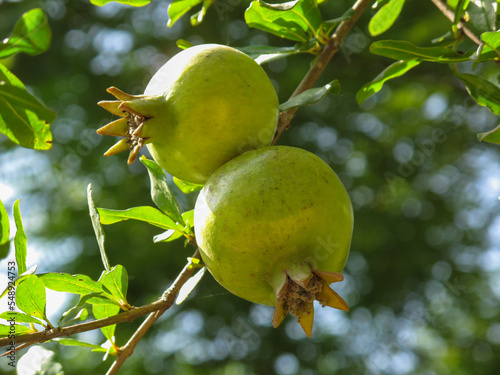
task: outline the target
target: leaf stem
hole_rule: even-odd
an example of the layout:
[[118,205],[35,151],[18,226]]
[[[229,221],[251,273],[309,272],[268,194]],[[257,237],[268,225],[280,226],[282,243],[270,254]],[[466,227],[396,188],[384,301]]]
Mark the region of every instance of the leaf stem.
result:
[[[197,268],[191,267],[192,261],[190,260],[178,276],[169,289],[165,291],[160,299],[150,304],[138,307],[134,307],[117,315],[84,323],[72,325],[67,327],[58,327],[15,337],[15,344],[43,342],[50,340],[57,337],[68,336],[78,333],[98,329],[107,326],[125,322],[131,322],[141,316],[151,313],[156,313],[160,311],[164,312],[172,305],[178,292],[182,286],[190,277]],[[0,339],[0,347],[5,346],[10,346],[12,339],[5,337]],[[192,258],[200,259],[199,251],[197,249]]]
[[200,259],[200,254],[198,249],[197,249],[184,268],[168,290],[165,291],[160,299],[163,303],[160,309],[151,313],[129,340],[126,345],[121,348],[118,357],[105,375],[111,375],[116,374],[118,370],[124,362],[132,353],[137,344],[149,329],[164,312],[172,306],[178,293],[181,288],[193,274],[197,267],[192,267],[193,263],[193,258]]
[[[355,13],[350,18],[340,23],[335,32],[323,49],[316,61],[305,76],[289,99],[313,87],[313,86],[332,58],[339,50],[343,42],[360,16],[372,1],[373,0],[359,0],[353,5],[352,9]],[[279,137],[285,129],[289,128],[292,119],[298,108],[299,107],[295,107],[280,113],[277,130],[272,143],[274,145]]]
[[[439,0],[429,0],[452,22],[456,21],[455,20],[455,13],[447,7],[448,6]],[[466,27],[463,21],[459,21],[457,25],[457,28],[462,30],[467,37],[472,40],[475,44],[480,45],[482,44],[481,40],[469,29]]]

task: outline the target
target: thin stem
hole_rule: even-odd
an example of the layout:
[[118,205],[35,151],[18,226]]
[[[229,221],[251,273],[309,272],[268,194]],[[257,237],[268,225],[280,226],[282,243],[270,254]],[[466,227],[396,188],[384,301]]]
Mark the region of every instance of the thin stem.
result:
[[[58,327],[48,330],[28,334],[19,336],[13,340],[7,337],[0,339],[0,347],[5,346],[11,346],[10,342],[15,340],[16,344],[29,343],[44,342],[54,338],[64,336],[68,336],[83,332],[89,331],[116,324],[126,322],[131,322],[141,316],[154,312],[159,311],[164,308],[166,309],[171,306],[179,289],[187,281],[194,271],[194,269],[186,269],[191,264],[189,263],[179,275],[172,285],[163,295],[160,299],[150,304],[138,307],[134,307],[127,311],[121,313],[114,316],[89,322],[73,325],[66,327]],[[199,258],[199,252],[197,251],[193,254],[192,258]]]
[[[151,313],[129,340],[126,345],[121,348],[118,357],[108,371],[106,375],[115,375],[126,359],[132,354],[134,349],[143,336],[144,336],[149,329],[164,312],[172,306],[177,295],[180,289],[192,275],[196,269],[193,265],[192,261],[190,260],[167,291],[165,291],[160,300],[165,302],[160,309]],[[200,259],[200,254],[197,249],[192,258]]]
[[[313,87],[316,82],[332,58],[339,50],[343,42],[360,16],[372,1],[373,0],[358,0],[352,7],[354,13],[352,17],[340,23],[335,32],[323,49],[316,61],[302,80],[290,98],[290,99],[303,92]],[[274,144],[285,129],[289,128],[292,119],[298,108],[296,107],[280,113],[277,130],[272,144]]]
[[[67,336],[82,332],[98,329],[103,327],[128,321],[130,322],[141,316],[149,314],[148,318],[144,321],[127,343],[120,350],[118,356],[106,375],[116,374],[119,368],[132,353],[136,345],[149,329],[164,312],[172,306],[180,289],[192,275],[195,269],[189,261],[171,286],[162,296],[159,300],[147,305],[132,308],[115,316],[80,324],[37,332],[20,336],[15,339],[16,343],[33,343],[47,341],[60,336]],[[350,19],[342,22],[323,49],[318,58],[291,96],[291,98],[313,87],[315,83],[341,45],[360,16],[373,0],[359,0],[353,5],[354,14]],[[288,127],[296,111],[295,107],[280,114],[277,132],[273,141],[273,145],[283,131]],[[9,346],[12,339],[6,338],[0,338],[0,346]],[[199,251],[197,249],[191,258],[200,259]]]
[[[434,3],[437,8],[452,22],[454,22],[455,16],[454,12],[448,8],[446,4],[445,4],[439,0],[429,0]],[[457,25],[459,29],[463,30],[464,34],[476,44],[481,46],[481,40],[469,29],[465,26],[464,22],[460,21]]]

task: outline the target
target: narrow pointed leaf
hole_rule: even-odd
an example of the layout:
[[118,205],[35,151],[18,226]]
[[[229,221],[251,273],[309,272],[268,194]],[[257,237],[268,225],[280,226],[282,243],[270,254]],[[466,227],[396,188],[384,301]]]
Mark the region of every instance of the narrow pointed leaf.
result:
[[496,0],[471,0],[467,9],[469,15],[472,23],[480,32],[485,32],[492,31],[496,30],[496,16],[498,4],[497,4]]
[[307,52],[307,48],[304,50],[300,48],[292,47],[279,47],[260,45],[255,45],[251,46],[237,48],[251,57],[260,65],[269,62],[284,58],[302,52]]
[[487,132],[485,132],[477,134],[479,142],[480,141],[484,141],[497,144],[500,144],[500,125],[495,128]]
[[47,321],[45,313],[46,297],[45,286],[43,281],[35,275],[30,275],[26,280],[17,287],[16,292],[16,304],[20,310],[31,316]]
[[[93,314],[96,319],[101,319],[117,315],[119,313],[120,309],[118,306],[109,304],[107,305],[92,305]],[[111,341],[113,340],[114,332],[115,332],[116,324],[113,325],[102,327],[101,330],[106,338]]]
[[[24,273],[23,275],[19,275],[15,281],[13,287],[17,287],[19,285],[33,273],[36,271],[36,267],[37,266],[33,267],[29,270]],[[0,294],[0,299],[7,295],[10,289],[8,285],[3,291],[1,295]]]
[[184,302],[200,281],[205,273],[206,269],[207,268],[203,267],[182,286],[180,290],[176,299],[176,305],[179,305]]
[[[14,325],[16,336],[18,336],[29,333],[34,332],[31,328],[23,325],[16,325],[18,324]],[[11,327],[10,325],[6,325],[0,324],[0,337],[7,337],[10,333],[11,335]]]
[[215,0],[203,0],[203,4],[201,10],[190,17],[190,21],[192,26],[196,26],[200,24],[203,20],[208,10]]
[[202,189],[204,185],[196,184],[179,179],[175,176],[173,179],[176,185],[184,194],[188,194],[192,192],[201,190]]
[[111,267],[105,249],[105,234],[101,224],[99,214],[95,206],[94,202],[92,198],[92,187],[90,183],[87,188],[87,197],[89,209],[89,213],[92,223],[94,231],[98,244],[100,251],[101,257],[105,270],[109,271]]
[[418,47],[407,41],[387,40],[383,40],[381,41],[377,41],[371,44],[370,49],[371,53],[378,55],[385,56],[397,60],[419,60],[443,63],[451,63],[468,61],[472,53],[460,54],[448,48],[438,47]]
[[500,89],[494,84],[476,75],[472,74],[457,74],[457,77],[463,82],[467,89],[470,95],[479,105],[484,106],[490,109],[495,115],[500,115]]
[[388,30],[394,23],[398,17],[403,7],[405,0],[390,0],[389,2],[380,8],[377,12],[371,19],[368,26],[368,30],[372,36],[376,36],[381,34]]
[[364,85],[358,92],[356,95],[356,99],[359,104],[362,104],[368,98],[381,90],[385,82],[391,79],[399,77],[403,75],[410,70],[420,64],[420,60],[409,60],[407,61],[399,61],[391,65],[384,70],[373,80]]
[[52,135],[50,131],[50,123],[54,121],[55,117],[55,113],[44,107],[36,98],[29,94],[22,82],[2,64],[0,64],[0,132],[6,135],[10,140],[19,145],[24,147],[42,150],[50,149],[52,145]]
[[187,49],[194,46],[194,44],[184,39],[178,39],[176,42],[177,47],[178,47],[183,50]]
[[56,342],[62,345],[71,346],[76,346],[92,348],[97,349],[101,349],[100,345],[93,344],[78,340],[70,338],[55,338],[50,340],[51,341]]
[[22,52],[26,53],[30,55],[35,55],[46,51],[50,45],[51,39],[51,33],[47,18],[43,10],[39,8],[35,8],[23,14],[21,18],[16,24],[10,37],[0,44],[0,59],[6,58],[12,55]]
[[9,312],[4,312],[0,314],[0,319],[3,319],[8,320],[14,318],[16,323],[30,323],[43,325],[43,322],[38,319],[34,317],[21,312],[11,311],[7,311]]
[[0,261],[6,257],[7,257],[10,245],[10,224],[8,214],[4,205],[0,199]]
[[494,32],[485,32],[481,34],[481,39],[483,42],[478,48],[475,54],[470,58],[477,61],[482,61],[496,59],[500,58],[500,31],[496,31]]
[[178,19],[179,19],[186,13],[194,7],[201,3],[204,0],[175,0],[171,2],[168,8],[168,13],[169,19],[167,23],[167,27],[172,27]]
[[141,161],[146,167],[149,173],[151,184],[151,197],[156,206],[177,223],[184,224],[183,221],[178,203],[173,194],[171,193],[167,183],[167,178],[162,168],[155,162],[144,157],[141,157]]
[[326,85],[318,88],[313,88],[306,91],[292,98],[279,106],[280,111],[285,111],[292,108],[301,106],[310,105],[318,102],[326,96],[330,92],[337,94],[340,92],[340,84],[338,80],[334,80]]
[[117,265],[109,271],[105,272],[99,281],[103,284],[120,303],[120,304],[126,308],[131,306],[127,302],[126,298],[128,286],[128,274],[125,268],[121,265]]
[[103,6],[109,3],[113,2],[117,2],[123,4],[132,6],[137,7],[139,7],[147,5],[152,1],[150,0],[90,0],[90,2],[94,5],[99,6]]
[[52,290],[62,292],[66,292],[83,295],[91,293],[100,293],[103,295],[107,294],[102,284],[93,280],[88,276],[79,274],[75,275],[71,275],[66,273],[47,273],[38,275],[44,283],[46,287]]
[[154,236],[153,241],[154,243],[163,242],[171,242],[179,238],[183,237],[183,233],[181,231],[175,230],[168,230],[158,235]]
[[16,226],[16,232],[14,240],[15,246],[15,256],[17,264],[18,270],[19,275],[23,273],[27,270],[26,260],[27,254],[27,239],[24,230],[20,211],[19,206],[20,200],[17,200],[14,204],[13,208],[13,212]]
[[259,29],[290,40],[301,42],[305,42],[309,40],[312,35],[316,34],[321,26],[321,15],[317,3],[313,0],[298,0],[280,4],[268,4],[262,1],[253,1],[245,13],[245,20],[248,26]]
[[99,213],[101,222],[104,226],[131,219],[136,220],[143,221],[163,229],[170,229],[182,231],[183,226],[175,222],[168,216],[156,208],[148,206],[142,206],[138,207],[134,207],[124,210],[116,210],[100,208],[97,209]]

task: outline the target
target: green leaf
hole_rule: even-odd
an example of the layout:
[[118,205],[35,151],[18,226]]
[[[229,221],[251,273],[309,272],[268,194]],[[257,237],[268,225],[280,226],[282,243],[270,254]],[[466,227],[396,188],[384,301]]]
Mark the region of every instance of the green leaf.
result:
[[104,226],[131,219],[136,220],[143,221],[160,228],[165,229],[172,229],[182,231],[183,226],[175,222],[168,216],[156,208],[148,206],[142,206],[138,207],[134,207],[124,210],[116,210],[100,208],[97,209],[99,213],[101,222]]
[[90,348],[101,349],[100,345],[93,344],[78,340],[70,338],[55,338],[50,340],[51,341],[56,342],[62,345],[71,346],[75,346],[86,347]]
[[43,281],[35,275],[30,275],[27,279],[16,288],[16,303],[17,307],[28,315],[44,320],[48,322],[45,312],[46,298],[45,286]]
[[182,237],[183,237],[183,232],[174,230],[168,230],[166,231],[153,237],[153,241],[154,243],[165,242],[170,242]]
[[349,8],[343,15],[334,19],[323,21],[323,27],[325,31],[326,29],[326,33],[328,36],[333,29],[333,28],[341,22],[351,18],[355,13],[355,11],[351,8]]
[[209,8],[214,2],[216,0],[204,0],[203,3],[201,10],[190,17],[190,21],[192,26],[196,26],[200,24],[203,20]]
[[254,45],[250,46],[236,48],[253,58],[257,63],[261,65],[268,62],[273,61],[293,55],[302,52],[307,52],[302,50],[295,47],[277,47],[262,45]]
[[255,1],[251,3],[249,7],[245,12],[245,20],[248,26],[268,32],[277,36],[300,42],[307,42],[313,35],[317,37],[321,24],[321,15],[319,9],[315,0],[297,0],[279,4],[268,4],[262,1]]
[[471,0],[467,9],[469,15],[472,23],[481,33],[496,30],[496,12],[497,4],[496,0]]
[[167,178],[163,170],[156,162],[147,159],[143,156],[141,160],[146,167],[149,173],[151,184],[151,197],[156,206],[177,223],[184,224],[182,218],[177,200],[175,198],[168,188]]
[[186,40],[182,39],[178,39],[176,42],[177,47],[183,50],[190,48],[194,46],[193,43],[190,42]]
[[176,299],[176,305],[179,305],[184,302],[200,281],[205,273],[206,269],[207,268],[203,267],[184,284],[179,291],[178,295]]
[[121,265],[117,265],[109,271],[104,272],[99,280],[111,293],[120,303],[121,306],[125,309],[131,308],[126,299],[127,292],[128,286],[128,274],[125,268]]
[[184,221],[188,227],[193,227],[194,221],[194,208],[193,210],[187,211],[182,214]]
[[6,337],[13,333],[14,333],[16,337],[21,335],[31,333],[36,331],[33,330],[29,327],[23,325],[19,325],[15,324],[12,329],[12,332],[11,329],[12,326],[0,324],[0,337]]
[[[120,311],[120,307],[113,305],[92,305],[93,314],[96,319],[101,319],[117,315]],[[114,342],[113,338],[116,326],[114,323],[113,325],[102,327],[101,330],[106,338],[112,342]]]
[[310,105],[318,102],[326,96],[330,92],[337,94],[340,92],[340,84],[338,80],[335,80],[323,86],[318,88],[313,88],[306,91],[292,98],[279,106],[280,111],[282,112],[292,108],[306,105]]
[[172,27],[178,19],[179,19],[187,12],[195,6],[203,2],[203,0],[175,0],[168,6],[168,13],[169,19],[167,23],[167,27]]
[[409,42],[405,41],[387,40],[383,40],[381,41],[377,41],[371,44],[370,49],[371,53],[378,55],[385,56],[397,60],[419,60],[443,63],[451,63],[468,61],[471,53],[463,54],[459,54],[449,48],[435,47],[418,47]]
[[34,317],[21,312],[12,311],[8,311],[0,314],[0,319],[3,319],[8,320],[13,318],[17,323],[30,323],[43,325],[43,322],[42,322],[38,319]]
[[97,293],[92,293],[81,297],[87,304],[96,305],[94,304],[103,305],[114,304],[118,306],[119,306],[119,303],[111,300],[108,298],[102,297],[102,295]]
[[16,24],[11,35],[0,44],[0,59],[6,58],[15,54],[22,52],[32,55],[40,54],[48,49],[51,41],[51,33],[47,18],[43,10],[36,8],[23,14],[21,18]]
[[484,141],[497,144],[500,144],[500,125],[495,128],[487,132],[479,133],[477,134],[479,142],[480,141]]
[[103,295],[107,295],[107,294],[101,283],[93,280],[88,276],[79,274],[75,275],[71,275],[66,273],[47,273],[39,275],[40,279],[44,282],[46,287],[52,290],[62,292],[66,292],[83,295],[93,293],[100,293]]
[[51,148],[52,144],[52,136],[49,124],[55,120],[55,114],[43,106],[36,98],[29,94],[21,81],[3,65],[0,63],[0,132],[4,134],[12,141],[21,146],[41,150],[46,150]]
[[90,0],[90,2],[94,5],[99,6],[103,6],[109,3],[113,2],[117,2],[123,4],[132,6],[139,7],[147,5],[152,1],[150,0]]
[[99,214],[95,206],[94,202],[92,198],[92,187],[90,183],[87,188],[87,196],[89,211],[94,231],[98,244],[100,251],[101,257],[105,270],[108,271],[110,270],[110,264],[105,249],[105,234],[101,224]]
[[0,299],[7,295],[11,288],[16,287],[19,285],[33,273],[36,271],[37,266],[35,266],[30,269],[31,270],[26,271],[23,275],[17,276],[19,277],[15,280],[14,285],[9,285],[5,288],[0,296]]
[[457,38],[458,36],[458,29],[457,25],[461,20],[465,11],[468,6],[469,2],[469,0],[456,0],[456,4],[454,4],[453,8],[455,9],[454,16],[453,24],[452,25],[452,29],[454,37]]
[[463,82],[467,89],[470,95],[479,105],[484,106],[490,109],[495,115],[500,115],[500,90],[497,86],[490,82],[476,75],[472,74],[455,74]]
[[378,92],[382,89],[384,83],[389,80],[401,76],[416,66],[421,62],[418,60],[409,60],[407,61],[399,61],[391,65],[384,70],[373,80],[364,85],[356,94],[356,99],[359,104],[361,104],[367,99],[371,96]]
[[26,260],[27,254],[27,239],[24,230],[20,210],[19,208],[20,200],[17,200],[14,204],[13,208],[13,212],[16,226],[16,232],[14,240],[15,246],[15,256],[17,264],[18,270],[19,275],[23,273],[27,270]]
[[183,193],[188,194],[195,191],[198,191],[202,189],[204,185],[197,184],[185,181],[177,178],[178,177],[173,177],[174,182],[176,185]]
[[377,12],[371,19],[368,26],[368,30],[372,36],[376,36],[381,34],[388,30],[394,23],[400,14],[406,0],[390,0],[389,2],[380,8]]
[[0,199],[0,260],[1,260],[7,257],[10,246],[10,226],[8,214],[4,205]]
[[[58,322],[60,326],[65,326],[71,324],[75,321],[84,321],[88,317],[88,313],[87,306],[85,306],[85,297],[90,296],[88,295],[84,296],[80,296],[80,299],[77,305],[72,307],[63,313],[60,318]],[[108,302],[109,304],[109,299]]]
[[486,32],[481,34],[481,39],[483,43],[479,47],[474,55],[471,59],[479,61],[498,59],[500,56],[500,31],[493,32]]

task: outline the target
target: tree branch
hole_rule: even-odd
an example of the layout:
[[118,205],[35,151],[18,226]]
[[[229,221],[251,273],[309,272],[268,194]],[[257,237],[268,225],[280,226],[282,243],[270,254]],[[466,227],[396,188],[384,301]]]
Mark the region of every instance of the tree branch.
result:
[[[75,325],[28,334],[20,336],[15,339],[16,344],[43,342],[57,337],[68,336],[78,333],[97,329],[111,325],[126,322],[130,322],[141,316],[149,314],[148,318],[145,320],[125,345],[120,349],[118,357],[108,371],[107,375],[115,374],[124,362],[132,353],[136,345],[149,329],[164,312],[172,306],[180,289],[192,275],[195,269],[189,261],[168,290],[164,292],[159,300],[147,305],[132,308],[115,316]],[[360,16],[373,0],[358,0],[353,6],[354,13],[351,18],[340,23],[335,32],[323,49],[318,58],[291,96],[291,98],[313,87],[315,83],[341,45]],[[288,128],[297,108],[293,108],[280,114],[276,134],[272,143],[275,143],[285,128]],[[0,338],[0,346],[9,346],[12,340],[8,338]],[[191,258],[200,259],[199,251],[197,249]]]
[[[323,49],[316,61],[305,76],[289,99],[313,87],[313,86],[332,58],[339,50],[343,42],[360,16],[372,1],[373,0],[358,0],[352,7],[354,13],[352,17],[340,23],[335,32]],[[289,128],[292,119],[298,108],[299,107],[295,107],[281,113],[280,113],[277,130],[272,143],[274,145],[279,137],[285,129]]]
[[[160,300],[165,302],[160,309],[151,313],[129,340],[126,345],[122,347],[118,356],[118,357],[108,371],[106,375],[115,375],[126,359],[132,354],[135,347],[149,329],[164,312],[172,306],[177,295],[180,289],[192,275],[195,269],[191,260],[190,260],[167,291],[165,291]],[[192,258],[200,259],[200,254],[198,249],[192,256]]]
[[[7,337],[0,339],[0,347],[5,346],[10,346],[10,342],[14,340],[17,344],[24,343],[29,343],[44,342],[57,337],[68,336],[78,333],[97,329],[114,324],[126,322],[130,322],[141,316],[154,312],[162,311],[162,313],[172,305],[178,292],[182,286],[190,277],[194,273],[195,268],[188,267],[192,264],[191,260],[184,268],[172,285],[162,296],[159,300],[147,305],[136,307],[111,317],[65,327],[58,327],[48,330],[28,334],[19,336],[13,340]],[[201,259],[198,250],[193,254],[192,258]]]
[[[443,3],[439,0],[429,0],[434,3],[437,8],[452,22],[454,22],[455,16],[454,12],[448,8],[446,4]],[[457,25],[459,29],[463,30],[464,34],[476,44],[481,46],[481,40],[469,29],[465,26],[464,22],[460,21]]]

